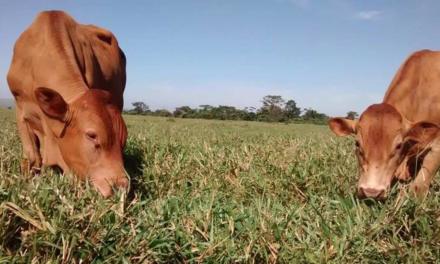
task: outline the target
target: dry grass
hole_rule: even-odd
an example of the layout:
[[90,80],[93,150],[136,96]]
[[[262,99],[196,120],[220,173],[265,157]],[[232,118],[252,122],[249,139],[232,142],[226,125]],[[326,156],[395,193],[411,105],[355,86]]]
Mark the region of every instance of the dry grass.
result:
[[0,262],[69,263],[168,263],[193,262],[216,263],[260,263],[264,262],[295,263],[368,263],[437,262],[440,255],[439,210],[440,200],[438,180],[435,182],[426,201],[418,203],[407,197],[405,185],[396,185],[391,198],[384,203],[366,203],[353,197],[356,181],[356,164],[350,139],[334,138],[324,126],[271,124],[247,122],[207,121],[126,116],[130,134],[125,154],[127,171],[132,175],[133,191],[125,201],[121,194],[104,201],[88,184],[75,182],[72,178],[47,169],[39,176],[29,179],[19,173],[20,147],[12,112],[3,110],[0,114],[0,239]]

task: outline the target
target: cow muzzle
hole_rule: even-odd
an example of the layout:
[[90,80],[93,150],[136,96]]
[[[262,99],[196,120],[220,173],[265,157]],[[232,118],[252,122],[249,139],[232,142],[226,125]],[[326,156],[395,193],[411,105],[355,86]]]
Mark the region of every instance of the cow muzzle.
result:
[[362,199],[365,198],[371,198],[377,200],[384,200],[386,197],[386,188],[370,187],[359,186],[358,191],[358,197]]
[[115,177],[110,177],[107,175],[100,174],[95,176],[91,176],[91,180],[94,186],[105,198],[110,197],[113,193],[113,189],[123,189],[127,190],[129,186],[129,181],[125,173],[123,173]]

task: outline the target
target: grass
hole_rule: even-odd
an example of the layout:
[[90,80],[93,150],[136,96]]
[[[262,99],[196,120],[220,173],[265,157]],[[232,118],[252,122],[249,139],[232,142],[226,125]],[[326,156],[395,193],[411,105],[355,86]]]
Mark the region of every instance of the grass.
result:
[[413,201],[406,193],[407,185],[396,185],[389,200],[382,203],[360,201],[353,196],[357,182],[355,157],[351,140],[333,137],[326,126],[271,124],[250,122],[191,120],[132,116],[126,117],[129,130],[128,144],[125,151],[126,167],[132,178],[132,192],[126,200],[121,193],[105,201],[86,183],[77,182],[73,177],[47,169],[39,176],[27,177],[21,175],[19,169],[21,149],[12,111],[1,110],[0,116],[0,263],[179,263],[183,262],[228,263],[403,263],[438,262],[440,255],[440,190],[438,180],[434,181],[428,198],[422,202]]

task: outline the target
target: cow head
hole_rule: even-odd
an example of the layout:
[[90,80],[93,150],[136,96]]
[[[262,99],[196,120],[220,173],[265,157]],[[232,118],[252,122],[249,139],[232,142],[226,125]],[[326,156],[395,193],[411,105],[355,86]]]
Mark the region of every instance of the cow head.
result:
[[107,91],[91,89],[86,92],[69,104],[65,102],[61,95],[52,89],[44,88],[36,88],[35,95],[39,106],[47,118],[49,127],[55,138],[63,159],[68,168],[82,178],[88,177],[101,194],[106,197],[112,195],[112,186],[126,188],[128,185],[123,164],[122,152],[126,141],[127,131],[120,112],[111,102],[110,95]]
[[329,127],[336,135],[341,136],[354,135],[359,168],[358,197],[365,198],[384,199],[391,184],[396,176],[397,169],[400,165],[407,170],[406,162],[408,157],[415,157],[419,153],[429,150],[429,145],[436,137],[439,131],[439,127],[433,123],[425,122],[412,123],[407,120],[392,106],[385,103],[372,105],[367,108],[358,121],[341,118],[331,118],[329,122]]

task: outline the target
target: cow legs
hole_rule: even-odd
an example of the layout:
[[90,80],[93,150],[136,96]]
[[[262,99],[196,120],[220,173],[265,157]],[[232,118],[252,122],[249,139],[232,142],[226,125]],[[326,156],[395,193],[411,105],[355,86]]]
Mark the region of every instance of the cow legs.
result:
[[429,189],[429,187],[433,177],[436,173],[440,166],[440,148],[439,141],[435,141],[431,150],[425,157],[422,165],[414,180],[410,185],[410,190],[418,197],[425,197]]
[[17,125],[20,137],[22,142],[23,156],[24,156],[21,162],[21,169],[22,173],[26,174],[31,173],[36,173],[40,171],[41,165],[41,156],[39,150],[39,144],[37,136],[33,133],[25,119],[25,117],[22,110],[18,108],[17,111]]

